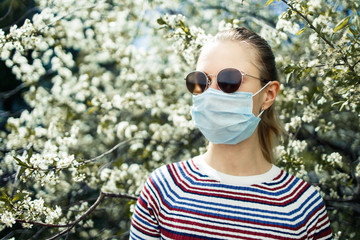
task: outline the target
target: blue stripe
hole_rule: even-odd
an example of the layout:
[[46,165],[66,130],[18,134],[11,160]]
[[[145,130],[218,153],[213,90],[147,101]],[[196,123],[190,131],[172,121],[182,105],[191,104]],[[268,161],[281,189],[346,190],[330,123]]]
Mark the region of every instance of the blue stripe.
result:
[[[153,230],[158,231],[158,222],[156,226],[155,226],[142,218],[137,214],[136,213],[137,211],[142,213],[143,215],[147,216],[157,222],[156,218],[155,220],[154,220],[149,213],[144,210],[143,211],[143,206],[142,206],[137,203],[136,208],[132,217],[133,218],[138,221],[142,223],[144,225],[150,228],[151,229],[155,229]],[[148,201],[145,200],[141,194],[140,196],[141,200],[147,204],[145,205],[148,205]],[[147,209],[152,211],[154,211],[150,208]],[[143,233],[149,236],[152,236],[145,233]],[[139,228],[138,231],[142,232]]]
[[[206,237],[203,235],[198,235],[194,233],[197,233],[193,231],[192,234],[187,233],[183,232],[175,231],[175,229],[171,228],[172,229],[164,228],[164,227],[162,228],[169,232],[174,234],[175,236],[176,234],[176,237],[180,236],[184,236],[186,238],[180,238],[182,239],[186,239],[190,237],[193,238],[195,237],[196,238],[211,240],[220,240],[225,238],[218,238]],[[179,238],[175,238],[177,239]]]
[[[130,229],[130,236],[134,235],[138,238],[136,239],[141,239],[148,240],[144,238],[139,237],[141,236],[136,235],[132,228],[135,228],[136,230],[137,231],[152,238],[156,238],[155,237],[144,232],[140,229],[139,230],[136,226],[132,225],[132,227]],[[144,221],[140,221],[143,223],[144,223]]]
[[[207,175],[205,175],[198,171],[194,170],[194,169],[191,165],[190,161],[185,161],[184,164],[186,164],[191,170],[193,174],[198,176],[202,178],[209,178],[209,176]],[[181,169],[181,166],[177,166],[180,167]],[[178,164],[180,164],[179,162]]]
[[[157,227],[155,226],[143,219],[141,217],[134,213],[133,218],[138,221],[147,226],[151,229],[156,229],[154,230],[158,231]],[[148,213],[145,212],[138,208],[136,209],[138,210],[143,213],[145,214],[143,215],[149,216],[151,218]]]
[[285,173],[284,176],[283,176],[279,179],[277,181],[269,182],[261,183],[268,186],[274,186],[279,185],[282,181],[283,183],[283,180],[288,178],[289,177],[289,173],[285,172],[283,173]]
[[[145,240],[147,239],[142,238],[134,233],[135,232],[131,230],[130,233],[130,239],[134,239]],[[140,230],[136,229],[138,231],[142,233]]]
[[190,178],[181,166],[180,163],[175,163],[174,166],[181,174],[183,178],[193,185],[198,186],[200,186],[205,187],[203,186],[211,187],[215,187],[232,190],[239,191],[253,192],[272,196],[277,196],[285,193],[290,191],[300,180],[301,179],[296,178],[295,177],[293,182],[286,188],[280,191],[265,191],[265,190],[252,187],[248,186],[233,186],[220,183],[217,182],[213,183],[207,183],[197,182]]
[[[232,186],[238,191],[246,192],[251,193],[255,195],[257,195],[253,193],[259,193],[273,197],[276,197],[282,194],[286,193],[293,192],[294,186],[301,180],[297,178],[294,178],[294,180],[286,189],[279,191],[275,192],[259,190],[258,188],[252,187],[242,187]],[[180,168],[181,173],[183,174],[179,177],[181,177],[187,180],[192,184],[196,186],[203,187],[207,187],[211,188],[215,187],[220,188],[224,188],[226,189],[228,185],[221,184],[205,183],[198,184],[189,178],[184,171]],[[200,196],[208,196],[216,198],[223,199],[224,197],[216,196],[214,196],[210,194],[205,194],[190,193],[192,194]],[[175,184],[176,185],[177,185],[175,179],[172,177],[169,169],[166,169]],[[273,205],[273,203],[269,204],[261,202],[255,202],[259,204],[274,206]],[[302,192],[300,196],[306,191],[309,189],[310,185],[309,184],[303,192]],[[230,197],[225,197],[225,200],[226,199],[231,199],[236,200],[236,198],[228,196]],[[162,175],[164,171],[160,171]],[[284,205],[280,205],[283,206],[287,206],[288,204]],[[236,191],[232,193],[236,194]],[[159,179],[160,179],[161,182],[161,176]]]
[[[294,233],[289,231],[288,229],[284,229],[283,231],[280,231],[279,228],[273,228],[269,229],[267,228],[263,228],[252,226],[245,225],[238,223],[240,224],[231,223],[227,223],[226,226],[241,227],[254,230],[254,231],[259,230],[266,231],[270,231],[274,233],[283,234],[294,236],[298,236],[303,234],[306,230],[305,229],[300,232],[297,234]],[[203,219],[197,217],[191,216],[191,218],[189,219],[189,216],[182,214],[176,213],[176,216],[182,217],[182,218],[186,219],[191,220],[196,220],[208,223],[221,224],[219,225],[224,224],[221,220],[218,221],[214,220],[210,220],[215,218]],[[164,209],[162,210],[167,213],[168,215],[172,215]]]
[[[264,215],[264,213],[272,213],[274,214],[288,216],[295,212],[299,212],[298,216],[296,216],[291,219],[285,219],[288,221],[294,221],[302,217],[304,212],[310,209],[311,205],[322,198],[316,193],[318,192],[313,192],[310,197],[311,198],[316,197],[306,209],[302,209],[306,203],[304,201],[299,208],[294,210],[289,213],[285,213],[281,212],[257,209],[241,207],[234,206],[230,206],[225,204],[210,202],[203,201],[196,199],[195,202],[203,203],[209,205],[227,207],[258,212],[261,214],[253,214],[247,213],[248,216],[265,218],[272,220],[285,220],[281,217],[269,216]],[[159,176],[156,171],[156,177],[160,180],[159,183],[164,191],[163,191],[158,187],[161,196],[164,202],[170,207],[181,210],[186,210],[191,212],[195,211],[185,206],[191,206],[196,208],[200,210],[204,208],[204,206],[189,203],[179,202],[179,199],[186,200],[191,202],[195,199],[180,197],[176,192],[172,191],[170,186],[167,181],[161,181],[161,179],[166,179],[163,172],[161,171]],[[306,219],[295,225],[282,223],[276,223],[269,221],[264,221],[254,220],[264,224],[268,224],[278,226],[286,226],[290,228],[297,227],[303,224],[306,220]],[[179,208],[175,208],[173,204],[168,201],[164,198],[164,193],[166,193],[166,190],[171,191],[174,195],[177,199],[176,200],[169,194],[165,194],[170,198],[172,202],[175,202],[184,207]],[[320,202],[317,206],[313,206],[314,208],[308,213],[307,217],[319,208],[323,204]],[[240,220],[249,220],[251,219],[236,217],[232,217],[228,216],[229,219]],[[226,213],[240,214],[241,212],[239,211],[223,210],[228,212]],[[205,207],[208,209],[217,211],[220,208],[210,207]],[[209,212],[205,211],[198,211],[198,212],[209,216]]]

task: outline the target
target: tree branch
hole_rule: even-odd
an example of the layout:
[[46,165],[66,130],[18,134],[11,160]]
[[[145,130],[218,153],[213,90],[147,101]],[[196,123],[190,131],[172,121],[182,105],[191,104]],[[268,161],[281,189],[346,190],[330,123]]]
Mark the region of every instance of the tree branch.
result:
[[105,3],[105,1],[100,1],[100,2],[90,5],[91,6],[82,7],[75,9],[72,11],[57,18],[53,21],[51,22],[47,25],[39,29],[38,32],[39,32],[47,27],[54,25],[55,23],[76,12],[80,10],[84,10],[94,8],[103,3]]
[[24,82],[20,84],[15,88],[6,92],[4,92],[0,93],[0,99],[6,99],[14,95],[21,90],[25,88],[26,88],[26,83]]
[[132,195],[126,194],[122,194],[110,193],[102,192],[105,196],[106,197],[122,198],[125,198],[133,200],[137,200],[139,198],[137,197]]
[[340,49],[338,49],[327,39],[324,36],[321,32],[316,29],[316,28],[309,19],[286,0],[282,0],[286,5],[290,7],[292,11],[296,12],[302,18],[306,21],[310,28],[314,30],[323,41],[333,49],[339,52],[342,60],[343,60],[346,66],[348,66],[351,71],[355,73],[355,70],[353,66],[349,63],[347,58]]
[[360,64],[360,60],[359,60],[353,64],[353,68],[355,68],[355,67],[359,62]]
[[102,202],[105,197],[104,193],[102,192],[100,192],[100,194],[98,198],[94,204],[81,216],[77,219],[71,223],[70,224],[68,228],[61,232],[55,235],[48,239],[49,240],[53,240],[65,234],[71,230],[76,225],[82,220],[86,217],[92,212],[95,210],[98,205]]
[[97,208],[98,206],[104,199],[104,198],[109,197],[128,198],[137,200],[137,198],[133,196],[126,194],[120,194],[108,193],[100,192],[100,194],[97,200],[96,201],[83,215],[73,222],[72,222],[68,228],[56,235],[55,235],[47,240],[53,240],[67,233],[81,221]]
[[71,224],[50,224],[41,222],[33,221],[24,220],[20,219],[16,219],[16,222],[20,223],[24,223],[36,225],[50,227],[56,227],[60,228],[67,227],[71,226]]
[[358,196],[354,196],[350,198],[341,199],[337,199],[329,197],[324,197],[324,201],[338,203],[353,203],[358,204],[360,199],[359,198]]
[[10,25],[6,26],[2,28],[0,28],[4,31],[8,31],[10,28],[12,26],[16,24],[16,25],[18,24],[32,12],[37,11],[35,10],[39,10],[39,8],[38,7],[34,7],[30,9],[17,20],[13,23]]
[[90,162],[93,162],[107,155],[115,150],[121,146],[126,144],[127,143],[128,143],[133,140],[135,139],[133,138],[126,140],[121,142],[117,144],[109,150],[104,153],[103,153],[98,156],[91,159],[86,160],[80,163],[85,164],[86,164]]
[[0,18],[0,21],[4,20],[7,16],[11,13],[14,1],[15,0],[12,0],[10,4],[9,8],[7,12],[4,16]]
[[321,34],[315,27],[309,19],[299,11],[292,5],[287,1],[286,0],[282,0],[282,2],[283,2],[288,6],[295,12],[300,16],[308,23],[309,27],[315,31],[319,36],[319,37],[327,43],[331,48],[335,49],[335,46],[328,40],[322,35]]
[[52,224],[34,221],[23,220],[21,219],[16,219],[16,222],[21,223],[26,223],[47,227],[68,228],[61,232],[49,238],[48,240],[53,240],[67,233],[73,228],[81,221],[83,220],[95,210],[101,203],[104,199],[108,197],[119,198],[123,198],[132,200],[136,200],[139,198],[138,197],[128,194],[118,194],[114,193],[100,192],[100,194],[94,204],[83,214],[77,219],[70,223],[66,224]]

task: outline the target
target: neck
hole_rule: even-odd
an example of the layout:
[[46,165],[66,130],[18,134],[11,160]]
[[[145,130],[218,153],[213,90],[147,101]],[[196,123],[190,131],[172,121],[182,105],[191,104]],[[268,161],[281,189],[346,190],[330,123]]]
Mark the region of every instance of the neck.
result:
[[216,170],[223,173],[231,175],[240,176],[246,176],[257,175],[262,174],[266,172],[271,169],[271,164],[265,158],[262,153],[260,145],[258,141],[257,134],[255,133],[249,138],[239,143],[234,145],[222,144],[214,144],[210,143],[207,151],[204,155],[205,162],[211,167]]

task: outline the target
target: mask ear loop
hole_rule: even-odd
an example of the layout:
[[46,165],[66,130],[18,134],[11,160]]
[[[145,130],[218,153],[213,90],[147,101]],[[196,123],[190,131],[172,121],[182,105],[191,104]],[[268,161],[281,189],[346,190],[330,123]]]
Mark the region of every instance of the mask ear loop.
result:
[[259,93],[271,83],[273,81],[270,81],[268,82],[259,90],[254,94],[252,95],[253,97],[257,95]]
[[[268,82],[259,90],[254,94],[252,95],[253,97],[257,95],[259,93],[271,83],[271,81]],[[256,117],[260,118],[264,111],[265,111],[263,106],[262,105],[259,115]]]
[[259,119],[264,112],[265,111],[263,106],[262,105],[259,115],[257,116]]

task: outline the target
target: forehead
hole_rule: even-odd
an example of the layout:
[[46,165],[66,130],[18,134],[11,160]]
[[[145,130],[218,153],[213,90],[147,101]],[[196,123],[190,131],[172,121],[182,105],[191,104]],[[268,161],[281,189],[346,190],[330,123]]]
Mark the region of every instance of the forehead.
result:
[[232,41],[214,41],[206,44],[203,48],[200,54],[197,64],[197,70],[200,70],[210,74],[215,74],[222,69],[230,67],[236,68],[247,73],[255,73],[258,69],[256,65],[257,54],[257,50],[250,44],[244,41],[240,42]]

